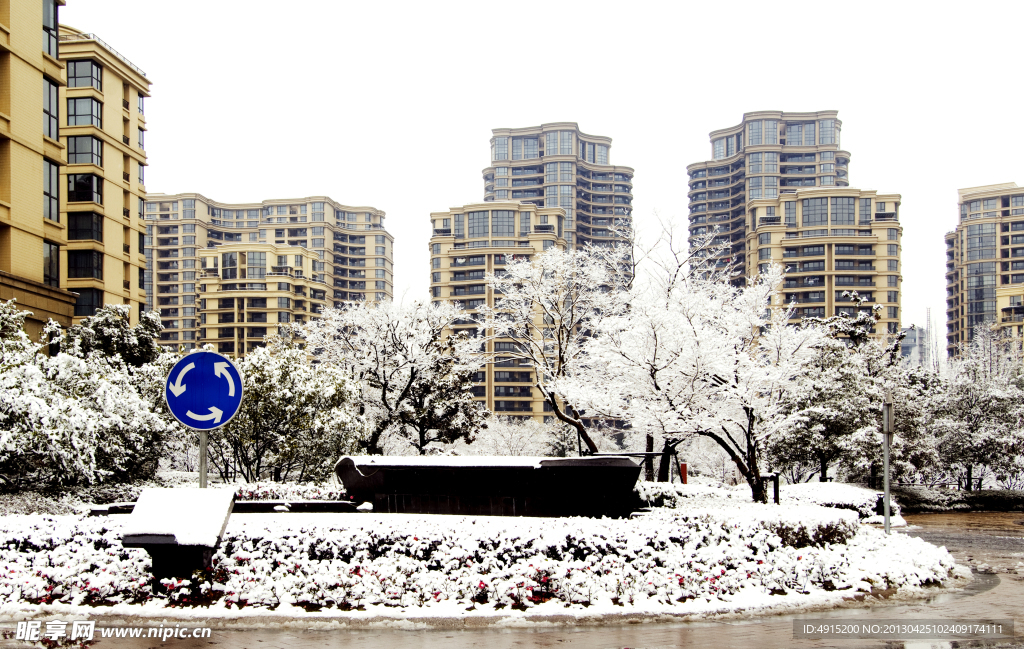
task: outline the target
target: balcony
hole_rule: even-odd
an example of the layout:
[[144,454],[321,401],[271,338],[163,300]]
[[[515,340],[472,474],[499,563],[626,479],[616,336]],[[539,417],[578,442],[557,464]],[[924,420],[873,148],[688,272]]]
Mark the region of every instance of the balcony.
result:
[[874,220],[878,222],[897,222],[897,217],[896,213],[875,213]]
[[762,217],[758,219],[758,226],[781,225],[781,217],[777,216],[768,216],[766,217]]
[[434,228],[433,231],[433,236],[452,236],[452,228],[440,228],[442,229]]
[[1010,316],[1006,316],[1002,317],[1001,322],[1005,323],[1010,322],[1024,322],[1024,314],[1014,314]]

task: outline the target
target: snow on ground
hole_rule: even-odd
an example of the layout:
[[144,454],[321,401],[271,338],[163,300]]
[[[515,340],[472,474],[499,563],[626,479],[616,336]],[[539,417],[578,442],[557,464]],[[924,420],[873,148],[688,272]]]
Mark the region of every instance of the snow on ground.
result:
[[[856,512],[862,523],[882,524],[883,516],[875,512],[881,512],[882,492],[851,484],[828,482],[810,482],[784,485],[780,488],[780,499],[783,505],[816,505]],[[752,502],[750,490],[746,485],[728,486],[721,483],[695,484],[662,483],[640,482],[637,486],[637,491],[643,501],[657,507],[684,508],[699,504]],[[891,526],[906,526],[905,520],[901,517],[899,504],[891,498]]]
[[860,591],[894,588],[910,591],[963,574],[946,551],[905,535],[886,535],[858,524],[855,512],[804,505],[769,506],[740,502],[679,510],[658,510],[636,519],[565,519],[357,514],[233,515],[215,557],[211,582],[173,584],[171,598],[153,599],[149,593],[148,554],[120,546],[121,517],[11,516],[0,519],[0,564],[10,567],[0,577],[0,613],[9,618],[45,612],[89,612],[97,604],[113,615],[238,615],[333,616],[346,619],[412,617],[655,614],[678,615],[825,604]]

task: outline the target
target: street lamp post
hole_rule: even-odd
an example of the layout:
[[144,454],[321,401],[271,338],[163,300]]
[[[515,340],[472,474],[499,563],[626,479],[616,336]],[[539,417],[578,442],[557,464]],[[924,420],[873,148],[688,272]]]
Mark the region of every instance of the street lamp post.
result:
[[884,468],[884,529],[886,534],[890,534],[890,448],[893,437],[893,419],[892,412],[893,400],[891,392],[887,391],[884,396],[882,416],[883,420],[883,432],[884,442],[883,446]]

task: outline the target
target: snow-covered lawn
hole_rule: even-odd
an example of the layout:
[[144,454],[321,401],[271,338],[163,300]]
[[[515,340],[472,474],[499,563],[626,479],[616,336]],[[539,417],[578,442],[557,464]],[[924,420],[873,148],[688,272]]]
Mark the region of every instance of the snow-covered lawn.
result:
[[0,612],[9,618],[41,613],[92,612],[83,606],[103,606],[112,615],[279,616],[333,616],[342,618],[558,615],[589,616],[624,613],[679,615],[826,604],[865,590],[895,588],[911,591],[961,574],[948,552],[917,539],[860,526],[855,512],[800,505],[720,504],[676,510],[661,509],[633,520],[423,516],[371,514],[243,514],[232,516],[207,582],[176,584],[170,599],[150,597],[148,554],[120,546],[121,518],[11,516],[0,519],[0,565]]

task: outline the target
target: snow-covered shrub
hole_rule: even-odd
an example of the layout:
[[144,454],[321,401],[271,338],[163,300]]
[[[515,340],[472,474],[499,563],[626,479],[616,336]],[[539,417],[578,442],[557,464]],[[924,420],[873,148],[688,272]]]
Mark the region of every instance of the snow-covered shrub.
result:
[[233,483],[211,485],[218,488],[229,488],[234,487],[236,491],[236,501],[282,500],[290,501],[295,500],[341,500],[345,495],[345,491],[342,485],[329,483],[313,484],[301,484],[280,482],[258,482],[254,483]]
[[[933,584],[952,576],[955,563],[946,551],[905,535],[887,536],[874,529],[861,529],[844,543],[792,548],[772,528],[778,523],[801,519],[819,527],[857,519],[854,514],[814,507],[789,510],[759,507],[769,518],[751,517],[751,511],[706,509],[690,513],[668,511],[635,520],[363,515],[264,517],[233,517],[209,573],[169,584],[173,595],[164,605],[185,606],[200,604],[221,608],[254,607],[284,610],[292,606],[308,610],[397,609],[482,610],[531,610],[539,606],[552,613],[569,608],[624,606],[633,610],[680,611],[745,596],[744,602],[770,603],[765,595],[848,589],[852,591]],[[17,516],[0,519],[0,562],[10,569],[0,574],[0,598],[11,603],[53,602],[107,604],[148,600],[149,559],[144,551],[121,548],[116,519],[64,517]]]
[[[52,356],[44,355],[42,344],[30,341],[22,329],[26,313],[17,311],[13,300],[0,304],[0,439],[0,474],[15,488],[64,488],[107,480],[128,480],[151,475],[155,470],[171,425],[161,416],[153,402],[140,388],[136,370],[117,355],[107,357],[102,350],[85,353],[75,344],[64,345],[65,349]],[[51,321],[45,332],[46,337],[59,336],[59,327]],[[123,309],[119,306],[107,307],[120,314]]]

